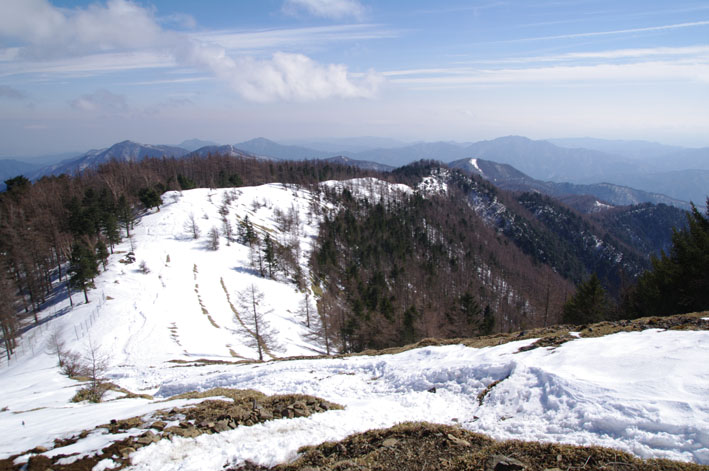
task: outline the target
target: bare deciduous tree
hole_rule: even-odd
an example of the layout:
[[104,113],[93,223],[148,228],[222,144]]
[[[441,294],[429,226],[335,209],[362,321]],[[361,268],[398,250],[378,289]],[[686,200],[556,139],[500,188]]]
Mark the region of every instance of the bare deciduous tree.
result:
[[208,231],[207,248],[210,250],[215,251],[219,249],[219,231],[217,227],[213,227]]
[[46,350],[48,354],[52,355],[56,355],[58,360],[58,364],[60,368],[64,366],[65,356],[67,352],[66,344],[61,335],[61,331],[56,327],[50,334],[48,340]]
[[263,305],[264,295],[255,285],[251,284],[243,290],[238,293],[238,303],[241,313],[241,319],[248,334],[247,346],[257,349],[259,360],[263,360],[265,354],[269,355],[273,357],[275,351],[279,349],[275,337],[275,333],[268,322],[265,317],[273,311],[268,309]]
[[194,213],[190,213],[187,220],[184,225],[185,231],[191,235],[193,239],[198,239],[200,236],[200,231],[195,219]]
[[10,280],[4,276],[4,273],[0,273],[0,298],[3,300],[0,304],[0,328],[2,332],[3,342],[8,361],[13,354],[16,347],[16,340],[19,327],[19,323],[16,310],[16,302],[17,298],[15,292],[15,288]]

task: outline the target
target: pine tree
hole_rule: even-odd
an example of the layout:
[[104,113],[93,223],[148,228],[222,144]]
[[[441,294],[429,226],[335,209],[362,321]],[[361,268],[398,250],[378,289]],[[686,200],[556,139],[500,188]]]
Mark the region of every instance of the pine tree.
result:
[[416,306],[411,306],[403,313],[403,322],[401,336],[401,343],[404,345],[413,343],[417,339],[417,334],[415,326],[415,321],[419,318],[419,313],[415,307]]
[[264,241],[263,254],[263,258],[265,262],[268,269],[268,274],[270,278],[274,278],[274,274],[277,270],[277,263],[276,259],[274,243],[269,234],[267,232]]
[[147,209],[151,209],[155,206],[160,211],[160,205],[163,204],[160,194],[156,190],[152,188],[144,188],[139,191],[138,195],[141,202]]
[[103,233],[109,245],[111,253],[113,253],[114,246],[119,243],[120,243],[121,239],[117,217],[115,213],[108,213],[104,219],[103,224]]
[[460,310],[464,317],[465,322],[468,324],[472,324],[476,322],[481,313],[481,310],[478,304],[472,294],[468,291],[460,297]]
[[92,283],[94,278],[98,273],[98,268],[96,258],[91,249],[82,243],[75,243],[72,248],[69,271],[70,277],[70,284],[73,288],[83,290],[86,303],[90,302],[87,295],[88,289]]
[[248,214],[243,220],[239,221],[238,230],[239,242],[245,245],[253,246],[258,240],[258,237],[254,229],[253,225],[249,219]]
[[483,314],[483,319],[480,330],[480,335],[489,335],[493,332],[495,324],[495,319],[494,314],[490,306],[491,305],[486,305]]
[[101,262],[105,272],[106,268],[106,264],[109,256],[109,253],[105,243],[100,238],[97,243],[95,248],[96,254],[96,259]]
[[30,181],[23,175],[19,175],[15,177],[3,181],[5,182],[7,194],[16,194],[29,188],[31,185]]
[[132,209],[125,196],[121,195],[118,201],[117,206],[117,214],[118,222],[125,228],[126,232],[126,237],[130,237],[130,230],[134,222],[134,218]]
[[669,255],[663,252],[660,257],[652,257],[652,269],[641,276],[625,307],[625,315],[632,317],[655,315],[668,315],[700,311],[709,309],[709,197],[706,217],[692,204],[692,210],[688,215],[688,224],[686,229],[674,231]]
[[564,323],[577,324],[583,324],[597,322],[607,319],[611,311],[611,306],[605,291],[601,285],[600,281],[595,273],[590,277],[578,285],[576,293],[567,301],[563,308],[562,320]]

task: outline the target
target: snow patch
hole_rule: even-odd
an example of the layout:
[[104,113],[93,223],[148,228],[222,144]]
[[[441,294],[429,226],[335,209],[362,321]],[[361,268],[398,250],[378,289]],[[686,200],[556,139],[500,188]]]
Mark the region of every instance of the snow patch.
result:
[[477,158],[473,158],[468,161],[474,170],[475,171],[482,176],[483,176],[483,173],[481,169],[478,164],[478,160]]

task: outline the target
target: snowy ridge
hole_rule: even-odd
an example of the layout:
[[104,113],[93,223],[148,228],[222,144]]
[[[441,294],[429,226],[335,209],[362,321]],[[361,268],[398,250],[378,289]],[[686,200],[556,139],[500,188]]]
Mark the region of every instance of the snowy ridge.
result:
[[[294,458],[299,447],[343,438],[350,434],[413,420],[457,425],[495,437],[610,446],[644,457],[661,457],[709,464],[709,345],[709,332],[650,330],[589,339],[577,338],[558,347],[518,351],[535,339],[478,349],[458,345],[420,348],[393,355],[239,363],[235,361],[257,357],[232,309],[240,288],[253,284],[265,294],[263,306],[281,348],[274,348],[273,357],[320,354],[323,348],[312,340],[297,311],[305,294],[281,272],[274,280],[259,276],[247,246],[221,238],[216,252],[207,248],[207,234],[212,227],[221,228],[223,212],[233,226],[248,217],[261,237],[268,234],[280,243],[296,243],[300,246],[299,262],[308,279],[307,264],[323,213],[338,211],[316,192],[292,185],[273,184],[256,187],[214,190],[203,189],[166,193],[161,211],[148,214],[135,226],[133,240],[121,244],[89,294],[91,302],[70,308],[66,299],[42,313],[41,318],[56,317],[25,334],[22,352],[0,368],[0,459],[40,446],[52,447],[54,438],[67,438],[105,423],[200,401],[188,400],[160,402],[177,393],[223,387],[258,390],[265,393],[308,393],[345,406],[345,410],[332,410],[302,418],[280,419],[195,438],[164,439],[133,453],[133,470],[217,470],[249,460],[268,466]],[[111,392],[106,403],[96,404],[69,402],[81,384],[58,373],[56,358],[45,352],[51,332],[59,332],[69,347],[80,352],[90,337],[109,358],[108,380],[134,392],[155,395],[155,399],[121,397]],[[414,192],[412,188],[371,179],[326,183],[326,187],[377,200]],[[48,450],[47,454],[89,454],[120,438],[95,431],[71,446]],[[193,218],[202,235],[195,240],[184,226]],[[133,244],[137,263],[120,263]],[[194,361],[201,358],[234,362],[229,364],[202,364]],[[282,215],[291,215],[294,228],[283,230]],[[189,367],[176,368],[172,360],[186,361]],[[138,266],[143,260],[151,273],[141,273]],[[478,395],[496,383],[479,403]]]
[[435,168],[431,170],[431,175],[423,177],[421,181],[417,186],[417,189],[425,195],[445,195],[448,191],[448,185],[446,182],[450,176],[450,170],[441,167],[439,168]]

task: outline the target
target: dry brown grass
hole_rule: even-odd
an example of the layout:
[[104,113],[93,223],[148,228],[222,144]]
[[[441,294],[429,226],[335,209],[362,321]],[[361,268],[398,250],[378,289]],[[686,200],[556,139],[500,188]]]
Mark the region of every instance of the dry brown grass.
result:
[[[690,471],[709,470],[708,466],[664,460],[642,460],[623,452],[607,448],[517,441],[496,441],[488,437],[455,427],[425,423],[406,423],[388,429],[371,431],[353,435],[337,443],[328,442],[315,447],[308,447],[301,449],[302,456],[292,463],[277,466],[273,468],[260,467],[249,463],[231,470],[247,470],[308,471],[378,470],[385,471],[434,470],[448,471],[457,470],[494,470],[494,457],[507,457],[521,462],[527,471],[585,470],[624,471]],[[496,468],[501,469],[521,469],[517,468]]]

